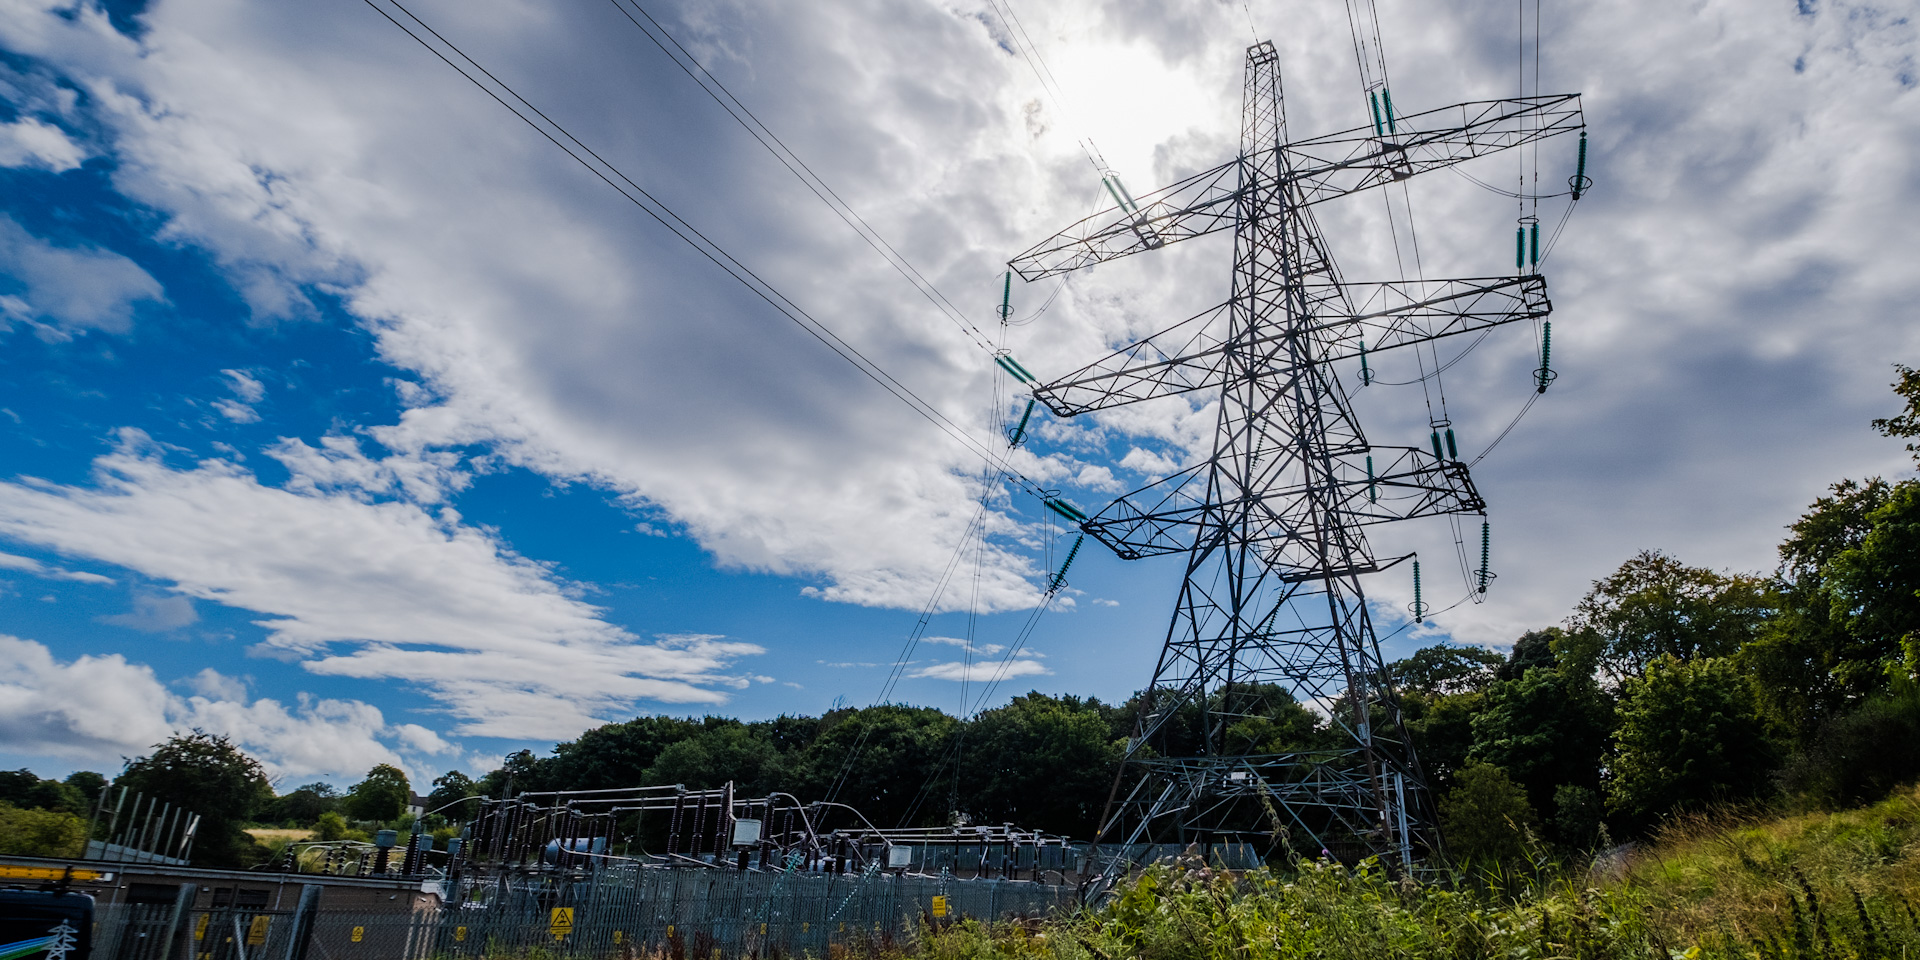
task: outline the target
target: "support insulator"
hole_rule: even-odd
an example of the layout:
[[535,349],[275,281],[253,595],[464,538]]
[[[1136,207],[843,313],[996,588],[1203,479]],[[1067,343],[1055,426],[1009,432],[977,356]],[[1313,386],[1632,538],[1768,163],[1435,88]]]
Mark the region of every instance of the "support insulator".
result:
[[1025,433],[1036,404],[1036,399],[1029,397],[1022,415],[1016,427],[1009,435],[1009,448],[1018,448],[1024,440]]
[[1516,228],[1516,270],[1524,269],[1525,264],[1526,231],[1524,225]]
[[1529,234],[1529,262],[1531,266],[1537,268],[1540,258],[1540,226],[1537,220],[1530,225]]
[[1592,180],[1585,175],[1585,170],[1587,159],[1587,133],[1583,130],[1580,135],[1576,173],[1569,181],[1569,185],[1572,199],[1577,202],[1592,185]]
[[1537,393],[1544,393],[1549,385],[1557,378],[1557,374],[1551,369],[1550,362],[1551,340],[1551,321],[1543,321],[1542,332],[1541,363],[1535,374]]
[[1445,460],[1442,451],[1442,442],[1437,428],[1430,435],[1432,449],[1436,460]]
[[1080,550],[1085,538],[1084,534],[1078,536],[1065,558],[1059,570],[1051,580],[1047,592],[1051,594],[1056,592],[1064,585],[1066,574]]
[[1061,516],[1076,525],[1087,523],[1089,518],[1082,510],[1065,500],[1058,498],[1051,497],[1044,500],[1045,505]]
[[1416,558],[1413,562],[1413,574],[1414,600],[1409,610],[1413,613],[1416,624],[1424,623],[1424,618],[1426,611],[1426,606],[1422,599],[1422,588],[1419,562]]
[[1036,377],[1028,371],[1008,354],[996,355],[996,362],[1004,370],[1023,383],[1033,384],[1038,382]]
[[1371,372],[1368,363],[1367,351],[1364,339],[1359,341],[1359,354],[1361,377],[1363,386],[1371,384]]
[[1384,123],[1377,91],[1369,91],[1368,95],[1377,138],[1385,135]]
[[1377,492],[1375,480],[1373,457],[1369,454],[1366,458],[1367,479],[1367,488],[1368,498],[1370,503],[1377,503]]
[[1007,322],[1011,316],[1010,295],[1012,271],[1008,271],[1005,275],[1003,290],[1003,300],[998,309],[1000,319],[1003,324]]
[[1396,133],[1396,122],[1393,107],[1388,89],[1382,86],[1380,95],[1387,126],[1387,132],[1391,134]]
[[1448,459],[1457,461],[1459,458],[1454,431],[1449,426],[1445,431],[1446,448],[1448,453]]
[[1490,555],[1490,523],[1484,519],[1482,525],[1481,564],[1477,572],[1478,584],[1478,593],[1483,594],[1487,593],[1489,581],[1491,577],[1489,561]]

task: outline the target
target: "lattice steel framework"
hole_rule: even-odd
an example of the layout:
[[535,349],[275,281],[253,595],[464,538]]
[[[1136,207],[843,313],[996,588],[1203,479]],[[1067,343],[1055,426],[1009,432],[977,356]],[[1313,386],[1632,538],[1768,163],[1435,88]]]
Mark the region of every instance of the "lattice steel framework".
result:
[[[1029,282],[1221,230],[1234,230],[1232,299],[1033,391],[1058,415],[1068,417],[1162,396],[1218,389],[1220,400],[1215,446],[1208,460],[1115,501],[1082,527],[1125,559],[1185,552],[1185,580],[1102,832],[1111,841],[1307,843],[1347,860],[1374,853],[1407,864],[1438,844],[1429,794],[1385,670],[1360,578],[1400,561],[1376,559],[1364,531],[1369,524],[1486,510],[1464,463],[1440,449],[1371,445],[1356,418],[1334,364],[1548,314],[1544,279],[1534,273],[1499,278],[1348,283],[1341,280],[1313,213],[1312,205],[1583,127],[1578,94],[1463,103],[1310,140],[1288,140],[1277,51],[1264,41],[1247,52],[1240,156],[1221,166],[1088,218],[1015,258],[1009,265]],[[1340,746],[1302,753],[1250,754],[1228,741],[1228,728],[1249,713],[1245,697],[1261,684],[1278,684],[1301,701],[1327,705]],[[1182,713],[1204,733],[1198,748],[1172,749],[1170,718]]]

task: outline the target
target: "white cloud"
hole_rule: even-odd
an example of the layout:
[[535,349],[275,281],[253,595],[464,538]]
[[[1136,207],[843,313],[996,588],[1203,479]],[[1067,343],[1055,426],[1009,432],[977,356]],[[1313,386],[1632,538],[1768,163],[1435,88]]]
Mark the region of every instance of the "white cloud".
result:
[[114,582],[111,578],[92,573],[80,571],[71,571],[58,567],[49,566],[31,558],[0,552],[0,569],[16,570],[51,579],[56,579],[95,584],[110,584]]
[[1009,661],[942,662],[929,665],[910,672],[909,677],[974,683],[1026,676],[1049,675],[1053,672],[1040,662],[1023,656]]
[[276,776],[359,775],[374,763],[387,762],[418,771],[426,769],[386,744],[388,739],[400,740],[411,753],[429,753],[430,740],[384,724],[380,710],[362,702],[300,697],[293,707],[271,699],[246,700],[245,684],[208,669],[188,680],[196,695],[184,698],[169,693],[150,668],[115,655],[58,660],[40,643],[0,634],[0,739],[11,751],[57,756],[64,760],[112,765],[124,757],[141,756],[171,735],[198,728],[228,736]]
[[[263,613],[267,650],[299,659],[315,673],[370,679],[402,679],[421,685],[462,722],[458,732],[516,738],[569,736],[641,701],[718,704],[727,698],[713,687],[745,683],[730,668],[737,659],[762,652],[757,646],[708,635],[673,636],[643,643],[570,594],[548,567],[514,554],[490,534],[461,523],[451,510],[433,514],[417,505],[269,488],[232,463],[210,459],[184,471],[166,466],[138,431],[124,431],[121,449],[97,460],[94,487],[68,487],[37,481],[0,484],[0,535],[123,566],[173,585],[174,601],[200,600]],[[156,602],[143,624],[159,628],[167,611]]]
[[132,610],[124,614],[104,616],[99,619],[103,622],[145,632],[168,632],[197,622],[199,618],[189,597],[142,592],[134,594]]
[[230,388],[241,402],[249,404],[257,403],[265,397],[266,390],[263,384],[256,378],[244,371],[232,369],[224,369],[220,372],[227,378]]
[[922,642],[932,644],[954,646],[973,654],[984,656],[991,656],[1001,652],[1006,649],[1004,645],[994,644],[975,645],[964,639],[947,637],[931,636],[923,638]]
[[9,216],[0,216],[0,271],[20,281],[26,288],[23,296],[8,296],[4,312],[15,319],[34,323],[44,336],[59,339],[90,328],[122,333],[129,329],[134,304],[162,298],[161,286],[146,271],[122,255],[99,248],[67,248],[54,245],[32,235]]
[[12,124],[0,124],[0,167],[37,167],[59,172],[78,167],[87,154],[60,129],[32,117],[23,117]]

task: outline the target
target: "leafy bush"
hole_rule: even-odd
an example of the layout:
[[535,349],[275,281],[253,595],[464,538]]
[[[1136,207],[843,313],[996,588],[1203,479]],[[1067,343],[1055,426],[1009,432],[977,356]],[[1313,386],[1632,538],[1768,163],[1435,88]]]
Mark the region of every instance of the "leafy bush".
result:
[[88,824],[79,817],[67,812],[34,809],[22,809],[0,801],[0,855],[52,857],[76,857],[83,854]]

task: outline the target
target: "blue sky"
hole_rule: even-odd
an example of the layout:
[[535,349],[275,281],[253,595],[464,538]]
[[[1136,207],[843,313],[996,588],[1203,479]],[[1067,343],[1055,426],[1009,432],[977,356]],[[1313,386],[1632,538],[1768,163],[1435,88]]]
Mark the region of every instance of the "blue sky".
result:
[[[177,728],[229,732],[284,778],[352,778],[382,760],[427,776],[647,711],[766,717],[871,701],[973,516],[978,461],[663,231],[360,3],[277,4],[0,2],[0,707],[0,765],[109,769]],[[1891,411],[1891,362],[1916,362],[1913,4],[1618,3],[1543,7],[1543,89],[1585,92],[1597,179],[1549,265],[1560,382],[1476,472],[1495,528],[1495,592],[1391,641],[1395,652],[1444,639],[1495,646],[1562,618],[1592,580],[1645,547],[1720,569],[1769,569],[1780,529],[1833,479],[1904,470],[1904,454],[1865,426]],[[1137,193],[1232,156],[1247,20],[1281,44],[1291,123],[1313,133],[1364,123],[1342,6],[1318,2],[1021,5],[1018,9],[1064,92],[1048,98],[987,3],[847,0],[808,10],[738,0],[648,8],[952,300],[988,329],[1002,261],[1094,208],[1101,190],[1075,140],[1090,135]],[[1004,375],[622,19],[612,3],[421,2],[412,8],[921,395],[983,438],[1012,402]],[[1091,548],[989,702],[1032,688],[1122,698],[1147,681],[1178,581],[1179,558],[1126,564]],[[1057,287],[1018,284],[1006,345],[1045,377],[1221,298],[1228,247],[1210,238],[1094,271]],[[959,710],[970,606],[976,660],[999,664],[1067,541],[1040,504],[1019,494],[992,500],[986,545],[949,590],[895,698]],[[1086,423],[1043,421],[1020,469],[1092,507],[1204,452],[1212,407],[1193,397],[1131,407]],[[1514,92],[1511,10],[1382,2],[1396,100],[1411,110]],[[1501,273],[1513,207],[1470,181],[1436,174],[1413,194],[1432,275]],[[1469,450],[1496,434],[1531,393],[1532,340],[1492,338],[1447,373],[1451,412]],[[1383,277],[1392,256],[1380,208],[1354,202],[1321,213],[1349,278]],[[1380,388],[1358,402],[1381,443],[1418,443],[1426,430],[1416,394]],[[1451,553],[1445,523],[1382,534],[1382,552]],[[1377,578],[1378,617],[1397,628],[1412,586],[1398,573]],[[1455,600],[1459,574],[1430,561],[1429,599]],[[1568,174],[1569,142],[1543,152],[1543,178]]]

